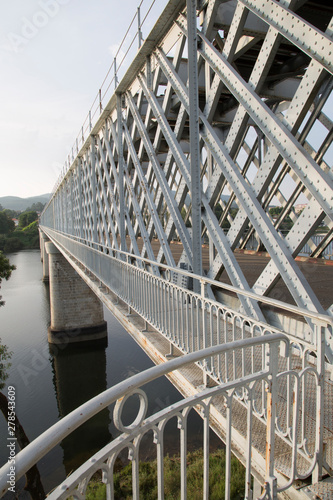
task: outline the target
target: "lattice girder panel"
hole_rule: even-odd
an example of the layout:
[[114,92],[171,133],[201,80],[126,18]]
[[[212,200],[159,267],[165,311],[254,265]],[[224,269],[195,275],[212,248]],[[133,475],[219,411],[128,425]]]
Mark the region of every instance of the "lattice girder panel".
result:
[[[54,227],[94,242],[131,252],[173,266],[177,265],[170,245],[175,238],[182,244],[181,261],[193,268],[195,241],[209,242],[209,263],[204,272],[214,279],[228,279],[235,286],[264,295],[271,294],[277,281],[282,279],[296,305],[322,313],[322,306],[295,260],[306,243],[318,258],[333,239],[333,178],[331,169],[333,130],[331,98],[333,62],[332,21],[333,9],[328,0],[323,0],[319,6],[309,0],[215,0],[197,3],[197,44],[194,59],[189,62],[192,47],[188,32],[189,17],[181,1],[179,11],[154,43],[148,38],[137,56],[135,71],[125,85],[120,83],[92,136],[71,167],[71,175],[60,185],[52,203]],[[199,194],[193,191],[192,167],[195,161],[190,129],[192,98],[188,70],[195,62],[198,68]],[[272,258],[251,287],[236,259],[235,250],[248,248],[252,240],[256,250],[265,250]],[[242,298],[240,307],[252,316],[263,319],[261,308],[252,301]],[[194,215],[199,198],[201,205],[201,224],[196,224]],[[328,234],[317,243],[316,231],[323,224]],[[295,210],[299,204],[304,204],[303,211]]]

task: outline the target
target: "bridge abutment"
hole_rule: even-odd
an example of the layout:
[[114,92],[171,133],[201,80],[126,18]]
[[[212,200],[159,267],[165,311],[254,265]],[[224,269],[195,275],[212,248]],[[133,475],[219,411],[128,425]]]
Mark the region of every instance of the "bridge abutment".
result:
[[50,302],[51,316],[51,324],[48,330],[48,339],[51,344],[63,344],[87,341],[94,341],[107,338],[107,324],[104,320],[103,309],[102,304],[93,292],[72,267],[57,248],[52,242],[46,242],[45,247],[49,263]]

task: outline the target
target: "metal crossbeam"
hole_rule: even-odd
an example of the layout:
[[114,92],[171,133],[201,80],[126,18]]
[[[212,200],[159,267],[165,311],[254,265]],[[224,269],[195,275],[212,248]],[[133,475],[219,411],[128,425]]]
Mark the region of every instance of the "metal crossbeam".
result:
[[[67,172],[60,179],[52,199],[42,216],[43,225],[84,239],[90,247],[99,244],[174,267],[182,267],[213,279],[228,281],[245,292],[253,292],[263,297],[273,294],[277,281],[282,280],[287,290],[285,298],[306,309],[323,313],[323,307],[295,260],[305,246],[309,245],[312,256],[321,257],[332,240],[333,216],[333,180],[332,169],[333,115],[331,102],[333,57],[333,9],[328,2],[317,5],[307,0],[244,0],[232,1],[210,0],[197,3],[171,0],[149,36],[142,40],[136,57],[108,103],[102,104],[100,117]],[[271,259],[251,285],[237,261],[235,250],[246,249],[254,240],[257,249],[266,251]],[[239,308],[251,317],[265,320],[260,304],[246,295],[239,294]],[[202,269],[202,243],[209,243],[209,265]],[[333,359],[332,338],[326,338],[327,359]],[[179,254],[176,258],[171,249],[173,239],[179,242]],[[318,233],[322,226],[325,231],[318,241]],[[212,299],[213,290],[208,287],[207,292]],[[273,207],[278,207],[280,213],[274,214]],[[152,272],[159,274],[157,265]]]

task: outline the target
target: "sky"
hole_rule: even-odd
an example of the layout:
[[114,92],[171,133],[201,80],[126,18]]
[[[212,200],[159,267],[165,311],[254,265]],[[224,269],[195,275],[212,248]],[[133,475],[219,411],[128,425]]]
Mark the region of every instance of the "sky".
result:
[[[11,196],[28,197],[51,192],[65,161],[102,82],[113,60],[120,43],[136,11],[140,0],[93,0],[12,0],[3,5],[1,14],[0,39],[0,196]],[[167,1],[157,0],[143,28],[143,37],[147,36]],[[142,21],[153,0],[143,0],[141,10]],[[136,19],[130,34],[136,33]]]
[[[0,196],[13,196],[28,197],[51,192],[79,132],[130,23],[135,15],[140,0],[60,0],[10,0],[2,7],[0,29]],[[152,10],[142,29],[144,38],[148,35],[168,0],[155,0]],[[141,20],[143,20],[153,0],[143,0],[141,10]],[[332,120],[333,96],[324,108]],[[332,164],[333,150],[332,146],[324,157],[328,164]],[[130,31],[130,40],[135,35],[137,24],[136,18]],[[313,141],[322,136],[314,130]],[[132,50],[134,55],[137,49],[136,40]]]

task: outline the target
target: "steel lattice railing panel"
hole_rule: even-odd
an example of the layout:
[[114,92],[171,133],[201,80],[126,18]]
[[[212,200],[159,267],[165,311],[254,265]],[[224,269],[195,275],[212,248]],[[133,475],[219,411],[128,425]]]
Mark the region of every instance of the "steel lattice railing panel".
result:
[[[277,281],[282,279],[286,286],[286,301],[291,300],[300,307],[323,314],[323,307],[294,259],[307,244],[313,257],[320,257],[333,238],[333,182],[331,169],[333,129],[332,117],[333,9],[329,1],[322,1],[320,6],[307,0],[261,1],[250,0],[228,1],[199,2],[197,24],[191,32],[192,22],[182,1],[171,25],[166,13],[159,19],[159,36],[145,40],[126,78],[117,86],[117,92],[103,112],[91,135],[65,175],[42,217],[43,225],[85,239],[89,245],[98,243],[172,266],[183,265],[199,274],[206,273],[209,278],[227,280],[234,286],[263,295],[272,294]],[[264,250],[272,257],[251,287],[236,259],[235,250],[249,248]],[[260,320],[264,319],[261,309],[254,300],[241,296],[240,306],[244,312]],[[209,263],[202,269],[200,249],[203,242],[209,243]],[[181,243],[180,258],[174,256],[170,245],[174,239]],[[197,83],[188,80],[188,67],[196,69]],[[321,224],[326,232],[319,242],[314,236]],[[198,145],[190,141],[197,129]],[[193,123],[193,113],[197,113],[197,123]]]

